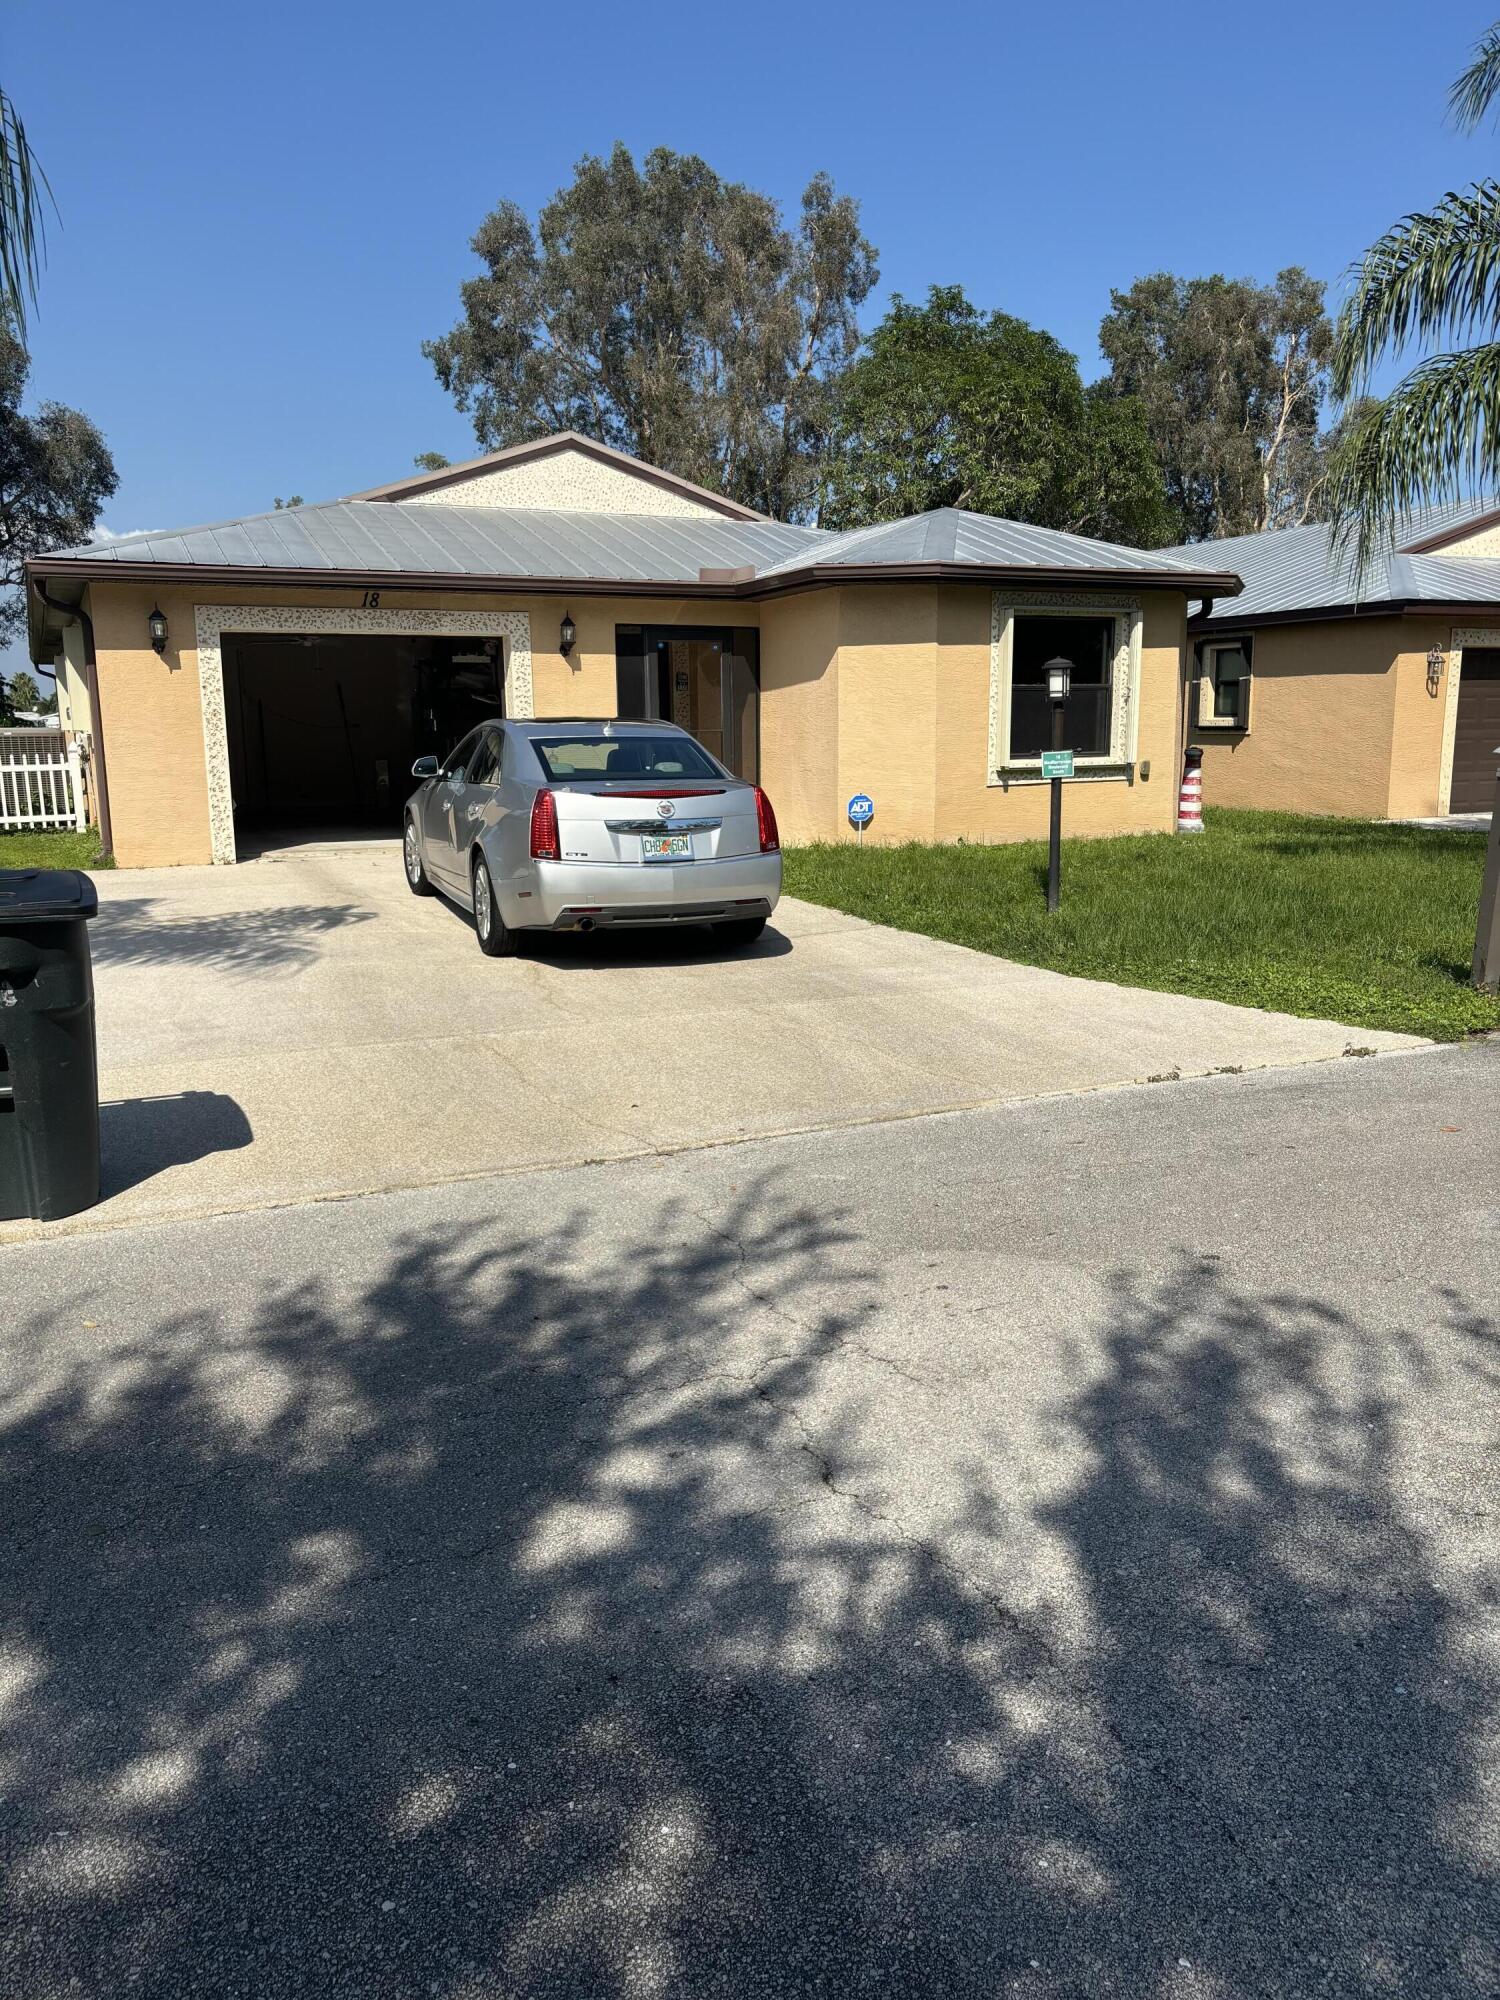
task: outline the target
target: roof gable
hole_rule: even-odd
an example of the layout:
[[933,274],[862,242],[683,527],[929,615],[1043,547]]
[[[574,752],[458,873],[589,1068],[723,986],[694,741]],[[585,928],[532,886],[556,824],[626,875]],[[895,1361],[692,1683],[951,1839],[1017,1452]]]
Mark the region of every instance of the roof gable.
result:
[[563,432],[349,496],[353,499],[570,512],[638,514],[693,519],[763,520],[754,510],[574,432]]

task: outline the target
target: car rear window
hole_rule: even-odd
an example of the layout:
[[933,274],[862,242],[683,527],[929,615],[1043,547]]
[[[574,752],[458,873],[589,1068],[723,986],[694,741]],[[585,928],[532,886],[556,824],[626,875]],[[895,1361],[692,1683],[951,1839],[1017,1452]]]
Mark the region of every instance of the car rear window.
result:
[[532,746],[548,780],[556,781],[576,778],[591,781],[622,779],[721,779],[724,775],[695,741],[681,734],[646,735],[635,732],[620,737],[592,731],[531,738]]

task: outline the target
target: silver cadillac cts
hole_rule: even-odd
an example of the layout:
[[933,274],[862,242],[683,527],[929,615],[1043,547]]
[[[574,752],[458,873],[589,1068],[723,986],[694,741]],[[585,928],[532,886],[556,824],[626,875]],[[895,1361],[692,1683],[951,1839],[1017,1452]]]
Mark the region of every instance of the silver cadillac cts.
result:
[[775,815],[763,790],[733,775],[686,731],[666,721],[529,720],[488,721],[474,730],[441,762],[428,755],[412,765],[419,784],[404,810],[403,853],[407,883],[418,896],[437,891],[473,911],[480,948],[489,956],[510,955],[527,932],[708,923],[727,944],[746,945],[758,938],[781,894],[782,859]]

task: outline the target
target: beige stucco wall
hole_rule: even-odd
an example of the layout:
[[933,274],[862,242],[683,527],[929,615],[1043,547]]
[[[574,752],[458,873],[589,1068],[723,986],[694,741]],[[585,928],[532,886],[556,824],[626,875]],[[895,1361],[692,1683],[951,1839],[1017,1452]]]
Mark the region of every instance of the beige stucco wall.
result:
[[[1017,839],[1045,832],[1047,791],[1043,785],[994,786],[987,783],[991,592],[985,587],[900,584],[813,590],[759,604],[659,598],[380,591],[380,610],[524,612],[530,621],[535,713],[609,715],[615,709],[615,629],[618,624],[758,625],[761,632],[761,772],[788,841],[852,839],[844,808],[854,791],[870,791],[878,807],[869,840]],[[90,587],[116,851],[122,867],[210,862],[212,858],[194,614],[197,603],[356,608],[363,592],[264,587],[103,585]],[[1069,833],[1101,834],[1167,828],[1173,823],[1178,696],[1184,604],[1179,594],[1144,592],[1138,755],[1153,764],[1150,782],[1095,781],[1069,787]],[[145,620],[156,601],[169,620],[166,658],[150,649]],[[563,611],[572,613],[578,636],[570,661],[556,650]]]
[[[102,583],[90,588],[116,857],[121,866],[190,865],[212,861],[194,613],[197,603],[356,608],[363,602],[363,590],[315,590],[290,587],[161,587]],[[380,610],[524,612],[530,621],[534,712],[539,715],[613,714],[615,707],[615,624],[715,623],[728,610],[735,625],[757,625],[757,605],[707,606],[697,600],[626,597],[568,600],[553,594],[435,593],[381,588]],[[169,620],[169,644],[160,659],[150,647],[145,620],[156,602]],[[565,609],[572,612],[578,636],[569,660],[558,651],[558,631]]]
[[1433,618],[1371,617],[1263,627],[1254,633],[1250,728],[1245,734],[1195,726],[1190,739],[1204,748],[1204,803],[1374,818],[1436,814],[1439,798],[1445,680],[1435,696],[1428,690],[1426,655],[1431,646],[1447,647],[1452,622]]
[[815,590],[760,605],[761,656],[760,755],[761,780],[774,804],[783,838],[791,844],[832,836],[838,799],[839,763],[838,662],[840,596],[835,590]]

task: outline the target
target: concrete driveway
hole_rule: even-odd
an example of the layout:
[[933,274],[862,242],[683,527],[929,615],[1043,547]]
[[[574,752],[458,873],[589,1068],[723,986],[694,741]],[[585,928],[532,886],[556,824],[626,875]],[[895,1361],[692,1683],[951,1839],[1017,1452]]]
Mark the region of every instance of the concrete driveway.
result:
[[[94,928],[106,1201],[55,1232],[145,1218],[245,1209],[531,1168],[654,1155],[701,1144],[842,1126],[1164,1077],[1309,1062],[1413,1046],[1408,1038],[1067,978],[787,900],[756,950],[729,954],[695,933],[659,938],[549,940],[514,962],[484,959],[466,918],[444,902],[409,896],[394,841],[342,847],[305,847],[227,870],[136,871],[99,877],[101,910]],[[0,1239],[38,1232],[35,1225],[0,1225]]]

